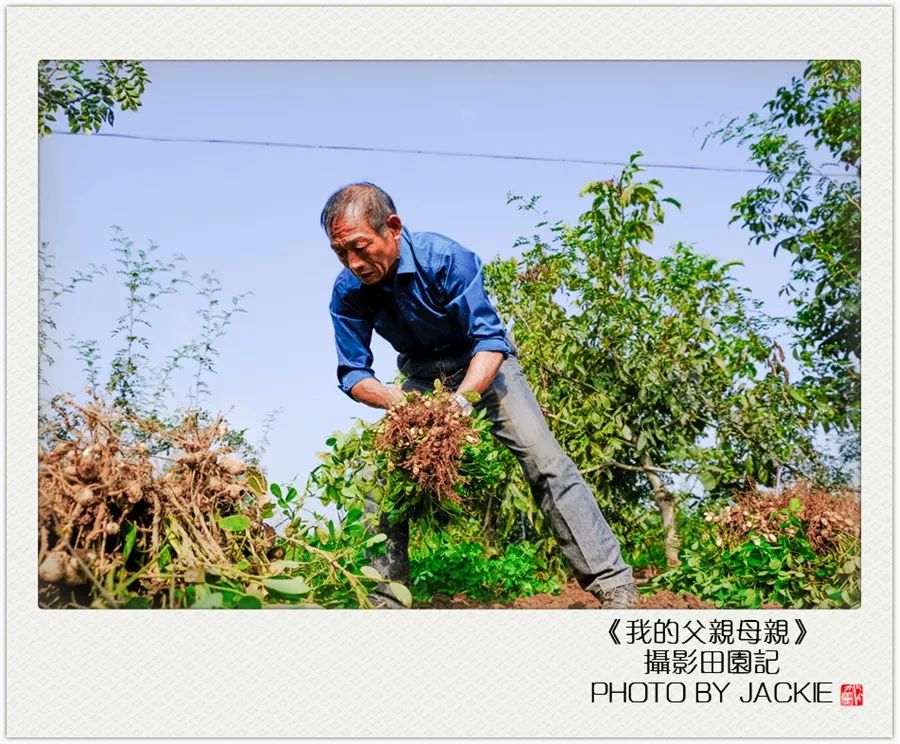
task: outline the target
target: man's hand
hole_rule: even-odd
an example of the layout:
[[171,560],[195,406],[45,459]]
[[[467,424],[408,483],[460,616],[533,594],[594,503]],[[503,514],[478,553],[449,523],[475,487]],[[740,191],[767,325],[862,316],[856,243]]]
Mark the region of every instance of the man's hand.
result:
[[394,387],[388,387],[375,378],[366,378],[357,383],[350,391],[351,396],[356,400],[372,407],[386,409],[390,408],[405,401],[405,395],[402,390]]

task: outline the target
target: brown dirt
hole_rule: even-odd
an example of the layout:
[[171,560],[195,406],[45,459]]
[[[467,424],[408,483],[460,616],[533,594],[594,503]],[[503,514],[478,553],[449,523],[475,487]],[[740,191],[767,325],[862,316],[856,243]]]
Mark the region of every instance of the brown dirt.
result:
[[[416,609],[600,609],[600,602],[593,595],[583,590],[574,582],[567,583],[559,595],[540,594],[518,599],[510,603],[472,601],[464,595],[458,594],[452,597],[445,595],[435,595],[431,602],[415,604]],[[664,590],[651,595],[642,595],[637,609],[715,609],[713,605],[707,603],[690,594],[677,595],[670,591]]]
[[639,607],[643,609],[715,609],[715,606],[703,601],[691,594],[686,593],[679,595],[667,590],[663,590],[652,595],[646,596],[642,596]]

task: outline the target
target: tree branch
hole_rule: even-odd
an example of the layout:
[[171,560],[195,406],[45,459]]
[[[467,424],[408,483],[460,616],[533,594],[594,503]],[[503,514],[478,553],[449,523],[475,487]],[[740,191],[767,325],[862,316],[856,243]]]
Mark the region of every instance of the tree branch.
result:
[[609,460],[581,471],[582,475],[591,473],[608,468],[610,466],[629,471],[640,472],[663,473],[669,473],[674,474],[677,472],[671,469],[652,466],[636,466]]

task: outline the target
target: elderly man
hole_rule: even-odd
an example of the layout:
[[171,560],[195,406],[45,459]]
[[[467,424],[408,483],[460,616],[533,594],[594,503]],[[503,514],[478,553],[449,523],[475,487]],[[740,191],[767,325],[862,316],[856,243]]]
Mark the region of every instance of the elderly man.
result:
[[[493,434],[516,454],[533,493],[580,585],[595,594],[606,608],[621,609],[633,606],[639,598],[630,567],[623,561],[618,544],[581,474],[556,442],[523,375],[505,327],[484,291],[481,262],[475,254],[443,235],[425,232],[411,233],[402,223],[391,198],[376,185],[365,182],[342,187],[329,198],[321,214],[321,224],[337,257],[344,267],[334,283],[330,309],[335,331],[339,387],[354,400],[386,410],[403,399],[403,393],[380,382],[373,373],[370,341],[374,329],[399,352],[398,367],[406,377],[405,389],[430,390],[436,377],[446,381],[461,409],[471,414],[472,406],[461,393],[474,390],[482,396],[478,405],[494,423]],[[386,554],[377,557],[374,564],[387,579],[408,584],[408,523],[389,526],[383,518],[381,526],[388,537]],[[376,590],[376,607],[400,606],[382,586]]]

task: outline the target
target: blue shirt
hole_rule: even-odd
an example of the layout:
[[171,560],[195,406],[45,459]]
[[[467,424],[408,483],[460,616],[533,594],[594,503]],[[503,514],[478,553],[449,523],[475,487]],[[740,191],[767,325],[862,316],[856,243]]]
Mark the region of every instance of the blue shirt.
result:
[[373,328],[399,352],[414,358],[429,358],[437,353],[495,351],[509,356],[511,349],[504,325],[485,293],[481,261],[475,254],[447,237],[429,232],[411,233],[403,226],[398,267],[393,277],[371,286],[364,285],[346,267],[336,278],[330,303],[338,360],[337,374],[340,388],[346,393],[361,380],[374,376],[370,346]]

